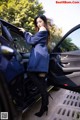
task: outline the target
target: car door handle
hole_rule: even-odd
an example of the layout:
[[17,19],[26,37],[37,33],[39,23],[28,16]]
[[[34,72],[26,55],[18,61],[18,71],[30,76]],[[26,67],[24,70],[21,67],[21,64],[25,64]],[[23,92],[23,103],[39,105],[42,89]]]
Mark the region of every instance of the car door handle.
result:
[[61,58],[61,60],[63,60],[69,57],[68,56],[67,54],[66,56]]

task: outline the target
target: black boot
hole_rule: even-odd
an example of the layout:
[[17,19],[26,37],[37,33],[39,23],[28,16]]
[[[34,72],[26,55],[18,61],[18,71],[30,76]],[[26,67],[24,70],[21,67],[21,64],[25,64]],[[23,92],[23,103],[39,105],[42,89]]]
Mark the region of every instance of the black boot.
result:
[[48,99],[49,95],[47,91],[47,86],[45,80],[45,78],[39,77],[39,81],[41,85],[40,85],[39,89],[41,94],[42,99],[42,103],[41,108],[39,112],[35,113],[36,116],[41,117],[44,113],[45,111],[47,116],[48,108],[49,100]]
[[44,113],[45,112],[49,111],[48,110],[49,99],[48,101],[48,99],[49,95],[47,91],[47,85],[45,81],[45,77],[38,77],[36,73],[30,73],[29,76],[30,78],[39,89],[39,91],[41,95],[42,99],[42,103],[41,108],[39,112],[35,113],[36,116],[41,117]]
[[41,117],[46,111],[46,116],[48,112],[48,107],[46,106],[44,107],[42,106],[39,112],[35,113],[36,116]]
[[43,95],[45,96],[41,95],[42,97],[42,104],[39,112],[35,113],[36,116],[41,117],[46,111],[46,116],[48,112],[48,103],[49,105],[48,98],[48,94],[44,95],[46,94]]

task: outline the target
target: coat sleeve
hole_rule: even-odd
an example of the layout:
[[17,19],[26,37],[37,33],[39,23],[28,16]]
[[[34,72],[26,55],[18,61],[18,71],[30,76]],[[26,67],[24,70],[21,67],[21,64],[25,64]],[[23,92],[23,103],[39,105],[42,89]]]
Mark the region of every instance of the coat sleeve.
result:
[[47,38],[47,31],[39,31],[41,32],[37,32],[35,35],[31,35],[27,32],[24,33],[24,35],[25,39],[28,44],[32,44],[33,45],[42,40]]

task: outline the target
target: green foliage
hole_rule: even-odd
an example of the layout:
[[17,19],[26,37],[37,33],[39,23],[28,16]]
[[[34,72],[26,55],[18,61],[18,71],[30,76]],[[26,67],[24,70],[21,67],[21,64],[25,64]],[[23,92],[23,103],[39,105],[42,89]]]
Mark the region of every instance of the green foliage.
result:
[[4,0],[0,1],[0,18],[1,18],[13,24],[14,25],[16,25],[18,27],[22,27],[26,29],[28,31],[32,33],[34,33],[34,27],[33,23],[34,17],[38,15],[39,14],[40,14],[44,13],[43,9],[42,4],[39,4],[37,0]]
[[[59,42],[62,37],[61,35],[62,33],[62,29],[57,27],[55,24],[51,24],[53,25],[49,24],[50,34],[50,41],[48,46],[50,53],[52,51],[55,45]],[[50,23],[50,22],[49,21],[49,23]]]
[[68,51],[72,51],[80,49],[74,44],[73,44],[71,39],[70,38],[66,38],[62,43],[61,45],[61,49],[63,52]]

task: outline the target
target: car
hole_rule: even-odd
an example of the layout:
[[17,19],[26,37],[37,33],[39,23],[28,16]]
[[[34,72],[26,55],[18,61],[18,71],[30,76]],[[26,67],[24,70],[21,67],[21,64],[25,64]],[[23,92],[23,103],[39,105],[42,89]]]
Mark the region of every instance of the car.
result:
[[[27,64],[29,59],[31,46],[25,43],[24,37],[22,32],[19,29],[19,28],[1,19],[0,20],[0,90],[0,101],[1,105],[0,111],[3,112],[8,112],[9,116],[8,114],[10,120],[20,120],[22,117],[22,113],[30,107],[36,100],[40,98],[40,95],[38,89],[34,84],[28,77],[27,72]],[[79,42],[80,34],[80,24],[78,25],[77,25],[70,30],[59,40],[58,41],[50,53],[49,71],[47,76],[46,79],[48,90],[48,91],[53,88],[53,86],[66,89],[72,90],[78,92],[80,91],[80,61],[80,40]]]

